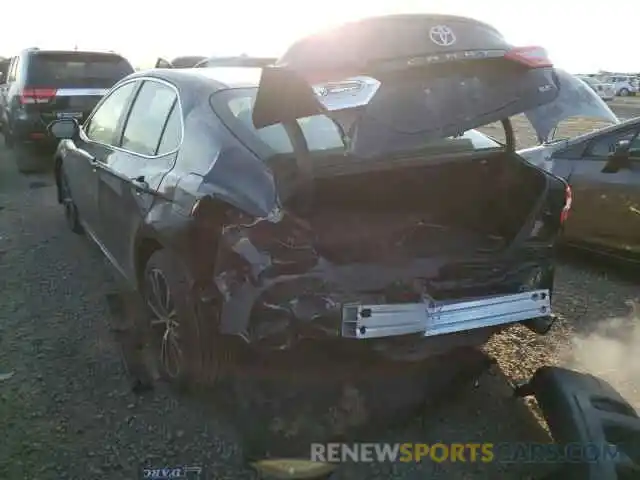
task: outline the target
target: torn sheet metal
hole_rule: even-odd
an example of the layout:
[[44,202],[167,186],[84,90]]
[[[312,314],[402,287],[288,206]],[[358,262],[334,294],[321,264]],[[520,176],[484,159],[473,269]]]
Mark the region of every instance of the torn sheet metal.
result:
[[534,271],[538,280],[549,277],[548,273],[540,274],[541,269],[552,269],[546,248],[530,250],[528,259],[499,260],[494,255],[483,260],[461,257],[459,248],[438,255],[398,250],[397,246],[383,244],[393,236],[371,231],[369,237],[377,239],[379,254],[366,250],[373,245],[360,245],[354,237],[350,251],[340,250],[331,252],[327,242],[330,231],[279,208],[268,217],[259,219],[234,211],[222,231],[220,248],[216,264],[215,283],[223,298],[220,327],[222,333],[240,335],[250,343],[275,342],[276,348],[288,348],[301,338],[343,337],[343,306],[350,304],[379,304],[419,302],[428,296],[449,298],[474,297],[509,294],[523,289]]

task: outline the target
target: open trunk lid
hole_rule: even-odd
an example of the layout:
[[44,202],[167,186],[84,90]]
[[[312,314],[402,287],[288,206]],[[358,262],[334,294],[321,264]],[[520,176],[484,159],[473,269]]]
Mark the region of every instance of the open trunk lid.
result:
[[[478,21],[461,17],[438,15],[398,15],[367,19],[347,24],[330,31],[304,38],[292,45],[274,65],[263,70],[253,115],[254,125],[259,128],[321,113],[329,114],[342,125],[349,140],[349,152],[359,157],[371,157],[419,149],[426,141],[447,137],[524,112],[528,113],[540,137],[546,137],[566,112],[575,115],[586,99],[586,108],[609,110],[594,92],[587,92],[578,80],[553,69],[544,49],[537,47],[512,47],[494,27]],[[537,108],[555,104],[564,85],[568,88],[561,107]],[[571,108],[565,103],[577,98],[581,103]],[[280,102],[283,95],[290,101]]]
[[541,106],[524,113],[534,128],[540,143],[550,141],[554,131],[562,121],[572,117],[587,117],[614,124],[619,123],[619,119],[599,95],[589,85],[570,73],[560,69],[555,69],[556,81],[559,87],[559,94],[553,102]]
[[[221,153],[207,179],[213,196],[226,195],[231,208],[225,215],[216,266],[216,284],[225,297],[220,329],[226,333],[243,333],[249,342],[275,336],[280,327],[263,323],[265,318],[295,322],[346,338],[369,338],[420,333],[431,335],[495,326],[514,321],[505,305],[520,301],[518,295],[548,300],[553,278],[553,246],[568,204],[566,183],[529,164],[509,149],[471,129],[552,103],[559,95],[560,82],[544,51],[538,48],[513,49],[493,27],[472,20],[450,16],[416,15],[367,19],[296,43],[274,66],[264,68],[259,89],[224,89],[211,95],[211,106],[237,139],[257,155],[241,161],[233,148]],[[390,312],[377,326],[352,323],[343,306],[358,305],[375,317]],[[435,309],[452,307],[463,313],[440,327],[423,306],[433,303]],[[527,320],[548,316],[548,305],[536,305]],[[467,311],[468,299],[477,299],[488,314]],[[500,298],[498,308],[490,298]]]

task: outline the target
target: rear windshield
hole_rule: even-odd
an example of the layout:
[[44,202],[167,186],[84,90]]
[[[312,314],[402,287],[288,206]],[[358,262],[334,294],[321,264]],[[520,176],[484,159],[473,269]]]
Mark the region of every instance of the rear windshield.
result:
[[40,53],[33,56],[30,65],[27,82],[29,86],[40,87],[69,88],[110,88],[121,79],[135,71],[126,59],[117,55],[78,53],[68,52],[70,53]]
[[[242,142],[261,156],[266,157],[278,154],[293,154],[293,147],[290,139],[281,123],[258,129],[253,126],[252,116],[257,88],[223,90],[213,95],[211,103],[214,110],[232,132],[237,135]],[[305,138],[309,149],[311,153],[340,153],[346,150],[341,130],[332,119],[323,114],[297,119]],[[501,144],[476,130],[469,130],[458,136],[440,139],[425,141],[424,148],[434,153],[446,153],[450,151],[470,151],[501,148]]]

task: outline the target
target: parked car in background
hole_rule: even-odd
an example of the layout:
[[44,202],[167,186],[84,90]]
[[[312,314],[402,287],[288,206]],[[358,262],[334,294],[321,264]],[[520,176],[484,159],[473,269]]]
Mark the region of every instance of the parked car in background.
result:
[[606,83],[602,82],[595,77],[587,76],[578,76],[581,80],[588,84],[603,100],[608,101],[613,100],[616,95],[616,89],[615,84],[611,83]]
[[[138,72],[117,83],[81,126],[74,118],[54,121],[50,130],[62,140],[55,155],[56,185],[70,229],[86,233],[98,244],[129,287],[141,293],[149,308],[148,330],[158,330],[154,340],[162,375],[173,382],[213,377],[232,345],[258,354],[293,351],[320,343],[338,363],[365,350],[378,358],[415,361],[446,354],[456,355],[458,346],[477,347],[508,324],[521,323],[541,334],[552,324],[549,299],[554,278],[554,245],[571,206],[571,192],[564,180],[528,163],[514,151],[515,141],[509,118],[525,111],[542,137],[584,101],[587,109],[604,104],[591,89],[571,75],[553,69],[542,48],[513,48],[490,26],[470,19],[439,15],[406,15],[367,19],[338,28],[329,36],[310,37],[294,45],[272,68],[222,67]],[[507,141],[501,145],[473,128],[502,120]],[[469,42],[456,44],[422,34],[435,28]],[[388,59],[387,37],[404,39],[395,44],[397,59]],[[328,56],[327,37],[342,47]],[[567,89],[569,104],[555,104]]]
[[572,213],[564,228],[563,240],[570,245],[595,252],[640,263],[640,119],[636,118],[570,139],[556,141],[548,144],[519,151],[520,155],[534,163],[543,166],[554,174],[564,179],[571,185],[573,193]]
[[250,57],[246,55],[231,57],[211,57],[203,60],[196,65],[195,68],[226,67],[254,67],[263,68],[276,62],[277,58],[265,57]]
[[242,55],[238,56],[218,57],[187,57],[194,60],[193,62],[176,62],[176,60],[169,62],[162,58],[158,58],[155,67],[158,68],[198,68],[221,67],[263,67],[273,63],[278,59],[269,57],[251,57],[247,55]]
[[162,58],[158,58],[154,68],[191,68],[206,58],[205,56],[180,56],[182,57],[177,57],[170,61],[168,61]]
[[600,81],[604,83],[610,83],[614,84],[615,91],[615,95],[624,97],[627,96],[633,96],[637,94],[639,90],[639,84],[636,78],[631,76],[621,75],[614,75],[610,76],[604,76],[599,78]]
[[82,122],[102,97],[114,84],[134,71],[130,63],[123,57],[115,53],[79,51],[58,51],[34,49],[26,49],[12,59],[8,72],[7,82],[0,89],[0,121],[5,143],[10,148],[14,148],[17,165],[20,171],[25,173],[37,170],[42,167],[39,156],[35,155],[30,151],[33,146],[51,144],[57,140],[49,135],[47,127],[53,120],[70,117]]

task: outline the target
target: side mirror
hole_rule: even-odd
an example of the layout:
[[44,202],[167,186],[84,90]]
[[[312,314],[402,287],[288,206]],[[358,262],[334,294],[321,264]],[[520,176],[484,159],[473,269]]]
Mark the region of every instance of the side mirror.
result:
[[628,156],[629,151],[631,144],[632,143],[628,140],[622,140],[618,142],[617,142],[614,148],[614,155],[621,155]]
[[55,137],[59,139],[72,139],[76,137],[79,131],[79,126],[78,122],[74,119],[61,119],[53,121],[48,128],[50,133]]
[[609,157],[601,173],[615,173],[626,168],[631,168],[629,153],[629,150],[631,146],[631,142],[628,140],[621,140],[615,145],[613,153]]

